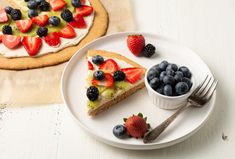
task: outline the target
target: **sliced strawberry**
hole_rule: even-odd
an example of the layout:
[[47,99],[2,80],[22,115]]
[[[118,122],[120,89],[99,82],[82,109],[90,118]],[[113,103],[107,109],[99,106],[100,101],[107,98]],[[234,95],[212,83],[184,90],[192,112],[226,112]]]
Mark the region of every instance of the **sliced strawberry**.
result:
[[104,79],[100,81],[101,80],[97,80],[93,78],[92,80],[92,84],[97,86],[112,87],[114,82],[114,80],[111,74],[107,73],[105,75],[105,79]]
[[32,25],[32,20],[31,19],[28,19],[24,20],[18,20],[16,21],[16,25],[21,32],[24,33],[25,33],[30,30],[30,29]]
[[93,70],[93,66],[91,62],[89,60],[88,62],[88,70]]
[[21,37],[20,36],[8,35],[2,35],[2,41],[5,46],[10,49],[12,49],[18,46],[21,40]]
[[88,27],[87,26],[87,25],[82,15],[77,14],[74,18],[69,24],[72,26],[76,28],[80,28],[80,29]]
[[35,56],[38,52],[41,47],[42,41],[40,37],[29,37],[27,36],[23,38],[22,43],[24,47],[30,56]]
[[0,12],[0,23],[7,22],[8,21],[8,17],[7,14],[4,9],[1,9]]
[[2,42],[2,36],[4,35],[0,35],[0,42]]
[[80,7],[76,8],[76,13],[83,16],[87,16],[91,14],[93,11],[93,7],[85,5],[81,5]]
[[58,34],[59,36],[65,38],[72,38],[76,37],[76,33],[73,28],[74,27],[69,26],[71,25],[67,25],[62,29],[58,32]]
[[134,68],[124,68],[120,70],[125,73],[126,77],[126,80],[131,83],[133,84],[134,83],[138,81],[142,76],[144,72],[144,69],[140,68],[132,67]]
[[48,19],[49,19],[48,15],[42,15],[38,16],[32,18],[33,23],[40,26],[44,26],[48,23]]
[[50,5],[52,8],[52,10],[57,11],[63,9],[61,8],[65,8],[64,7],[66,4],[67,3],[63,0],[49,0]]
[[61,43],[60,38],[58,35],[59,34],[55,32],[51,32],[53,33],[48,34],[44,39],[46,43],[50,46],[54,47],[58,47],[60,44]]
[[100,66],[99,64],[99,69],[106,73],[112,73],[118,70],[118,65],[115,61],[111,59],[109,59],[105,60]]

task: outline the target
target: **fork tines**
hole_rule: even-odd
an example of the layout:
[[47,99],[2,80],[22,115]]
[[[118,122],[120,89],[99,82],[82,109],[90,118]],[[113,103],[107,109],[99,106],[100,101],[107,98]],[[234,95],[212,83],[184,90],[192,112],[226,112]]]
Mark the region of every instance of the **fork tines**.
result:
[[211,76],[207,75],[204,81],[196,88],[192,94],[192,96],[194,96],[201,99],[202,100],[206,102],[211,98],[213,94],[216,89],[216,88],[218,81],[213,78],[213,76]]

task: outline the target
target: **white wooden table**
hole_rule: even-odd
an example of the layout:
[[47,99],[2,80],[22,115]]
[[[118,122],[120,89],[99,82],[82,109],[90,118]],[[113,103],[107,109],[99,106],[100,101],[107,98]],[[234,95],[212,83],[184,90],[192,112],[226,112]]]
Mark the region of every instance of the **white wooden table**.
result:
[[[235,153],[234,149],[235,143],[235,127],[233,122],[235,121],[235,70],[235,0],[179,0],[132,0],[135,16],[138,26],[138,30],[150,32],[167,36],[177,40],[183,44],[191,48],[200,55],[202,59],[206,62],[216,77],[219,81],[217,96],[216,107],[214,111],[206,125],[190,138],[183,142],[174,146],[164,149],[148,151],[131,151],[114,148],[99,142],[87,135],[74,121],[64,104],[29,107],[11,108],[0,109],[0,159],[75,159],[79,158],[94,159],[111,159],[127,158],[131,159],[146,158],[183,158],[187,159],[195,158],[218,159],[222,158],[231,159],[235,158]],[[225,140],[222,139],[222,133],[229,137]]]

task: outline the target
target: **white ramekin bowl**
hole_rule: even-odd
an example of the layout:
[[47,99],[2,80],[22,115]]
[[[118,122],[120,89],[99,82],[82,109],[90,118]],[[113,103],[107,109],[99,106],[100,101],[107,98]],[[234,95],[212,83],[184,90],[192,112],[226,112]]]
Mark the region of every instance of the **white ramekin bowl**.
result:
[[183,95],[177,96],[169,96],[163,95],[157,92],[152,88],[150,86],[147,79],[147,75],[149,71],[152,67],[151,67],[146,71],[145,78],[145,85],[147,89],[149,97],[150,97],[153,103],[153,104],[162,109],[176,109],[180,107],[181,106],[185,105],[187,101],[187,99],[191,94],[194,89],[194,85],[193,74],[191,78],[192,83],[192,87],[191,87],[190,91]]

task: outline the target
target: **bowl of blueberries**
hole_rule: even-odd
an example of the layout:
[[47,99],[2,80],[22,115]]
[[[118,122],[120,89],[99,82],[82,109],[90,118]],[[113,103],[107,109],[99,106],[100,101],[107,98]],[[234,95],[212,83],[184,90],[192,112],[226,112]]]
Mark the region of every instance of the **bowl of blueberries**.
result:
[[154,104],[160,108],[165,109],[175,109],[187,103],[187,99],[191,94],[193,90],[194,85],[193,76],[191,72],[188,67],[184,66],[178,66],[178,65],[164,60],[159,64],[153,66],[148,69],[145,75],[145,84],[148,91],[148,93]]

